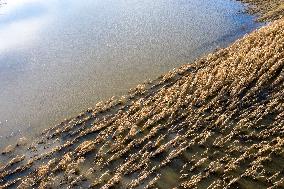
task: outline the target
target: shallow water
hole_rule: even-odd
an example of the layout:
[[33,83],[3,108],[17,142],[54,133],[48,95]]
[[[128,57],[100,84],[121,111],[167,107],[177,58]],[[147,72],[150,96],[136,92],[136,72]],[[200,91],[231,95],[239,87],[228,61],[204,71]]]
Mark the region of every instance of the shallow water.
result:
[[186,63],[191,62],[198,57],[216,48],[225,46],[241,36],[259,26],[253,21],[254,17],[238,13],[244,8],[238,2],[227,0],[143,0],[85,0],[81,1],[71,0],[12,0],[1,6],[0,11],[0,141],[0,147],[12,138],[30,134],[30,136],[61,121],[67,117],[74,116],[86,108],[94,106],[98,101],[107,99],[114,95],[121,95],[127,93],[128,89],[147,79],[153,79],[165,72]]

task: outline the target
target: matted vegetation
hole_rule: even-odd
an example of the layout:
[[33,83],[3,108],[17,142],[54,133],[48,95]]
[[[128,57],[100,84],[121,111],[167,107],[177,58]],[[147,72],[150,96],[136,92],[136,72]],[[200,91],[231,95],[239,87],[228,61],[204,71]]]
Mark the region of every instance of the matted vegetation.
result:
[[98,188],[248,188],[284,188],[284,49],[284,20],[279,20],[242,38],[227,48],[219,50],[191,64],[185,65],[162,76],[150,84],[143,84],[132,90],[128,95],[119,99],[113,98],[106,102],[98,103],[96,109],[90,109],[73,119],[67,120],[56,126],[43,132],[42,137],[37,139],[26,149],[25,145],[9,146],[3,154],[8,160],[0,169],[0,188],[18,187],[23,188],[65,188],[69,187]]
[[259,15],[258,21],[270,21],[282,18],[284,15],[284,0],[237,0],[248,4],[248,8],[247,11],[248,13],[255,14]]
[[[9,145],[1,153],[8,159],[6,163],[0,163],[0,188],[65,188],[69,187],[111,188],[253,188],[284,188],[284,70],[284,20],[279,20],[237,41],[231,46],[211,54],[191,64],[182,67],[166,74],[149,84],[142,84],[131,90],[128,96],[124,96],[118,99],[113,98],[106,102],[98,103],[95,109],[91,109],[70,120],[66,120],[53,128],[47,130],[26,149],[27,139],[21,137],[15,146]],[[271,21],[282,17],[284,9],[283,1],[279,0],[260,1],[256,0],[240,0],[249,4],[248,12],[260,15],[259,21]]]

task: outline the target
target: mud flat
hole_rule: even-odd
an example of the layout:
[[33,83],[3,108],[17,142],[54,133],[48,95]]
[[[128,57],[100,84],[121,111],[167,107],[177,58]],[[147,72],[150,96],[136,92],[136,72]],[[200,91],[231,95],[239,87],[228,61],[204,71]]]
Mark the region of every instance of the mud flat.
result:
[[98,103],[94,109],[90,109],[74,118],[66,120],[58,125],[43,132],[41,137],[34,140],[33,144],[26,144],[25,139],[21,139],[17,144],[8,146],[1,154],[6,161],[0,163],[0,188],[154,188],[279,188],[284,188],[284,52],[284,20],[280,19],[238,40],[227,48],[221,49],[202,58],[191,64],[185,65],[168,73],[149,83],[139,85],[130,91],[128,95],[120,98],[113,98],[106,102]]

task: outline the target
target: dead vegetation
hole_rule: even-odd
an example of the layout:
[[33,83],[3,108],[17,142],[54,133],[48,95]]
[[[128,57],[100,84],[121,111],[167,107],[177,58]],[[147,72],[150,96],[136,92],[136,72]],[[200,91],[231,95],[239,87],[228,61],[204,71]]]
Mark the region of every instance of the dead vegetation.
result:
[[256,14],[259,16],[258,21],[271,21],[283,18],[284,14],[284,1],[282,0],[237,0],[248,4],[247,12],[252,14]]
[[[95,109],[89,109],[75,118],[67,120],[56,126],[43,132],[42,137],[36,140],[23,155],[21,150],[10,145],[3,151],[3,155],[10,157],[10,161],[0,167],[0,180],[1,188],[70,188],[78,186],[86,188],[218,188],[283,188],[284,184],[284,76],[284,20],[279,20],[254,32],[237,41],[229,47],[211,54],[191,64],[185,65],[164,75],[149,85],[141,85],[131,90],[130,94],[119,99],[113,98],[106,102],[98,103]],[[23,138],[20,143],[27,143]]]
[[23,138],[19,140],[16,146],[9,145],[2,153],[9,161],[0,164],[0,188],[112,188],[206,188],[210,189],[223,188],[266,188],[275,189],[284,187],[284,60],[284,19],[275,22],[252,33],[237,41],[229,47],[211,54],[191,64],[187,64],[164,75],[149,84],[140,85],[130,91],[129,95],[118,99],[114,98],[97,104],[95,109],[89,109],[79,115],[43,132],[41,138],[36,139],[34,143],[29,145],[27,150],[22,150],[23,146],[27,145],[27,140]]

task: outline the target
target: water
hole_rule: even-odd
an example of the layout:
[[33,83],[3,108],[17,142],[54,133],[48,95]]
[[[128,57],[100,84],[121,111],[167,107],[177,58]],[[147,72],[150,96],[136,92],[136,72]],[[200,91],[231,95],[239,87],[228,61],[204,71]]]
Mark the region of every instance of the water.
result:
[[165,72],[186,63],[190,63],[198,57],[216,48],[225,46],[246,33],[259,26],[253,21],[254,17],[239,13],[244,7],[237,2],[229,0],[99,0],[10,0],[0,7],[0,141],[0,147],[9,141],[22,135],[32,136],[44,129],[95,105],[98,101],[107,99],[114,95],[123,95],[131,88],[147,79],[153,79]]

